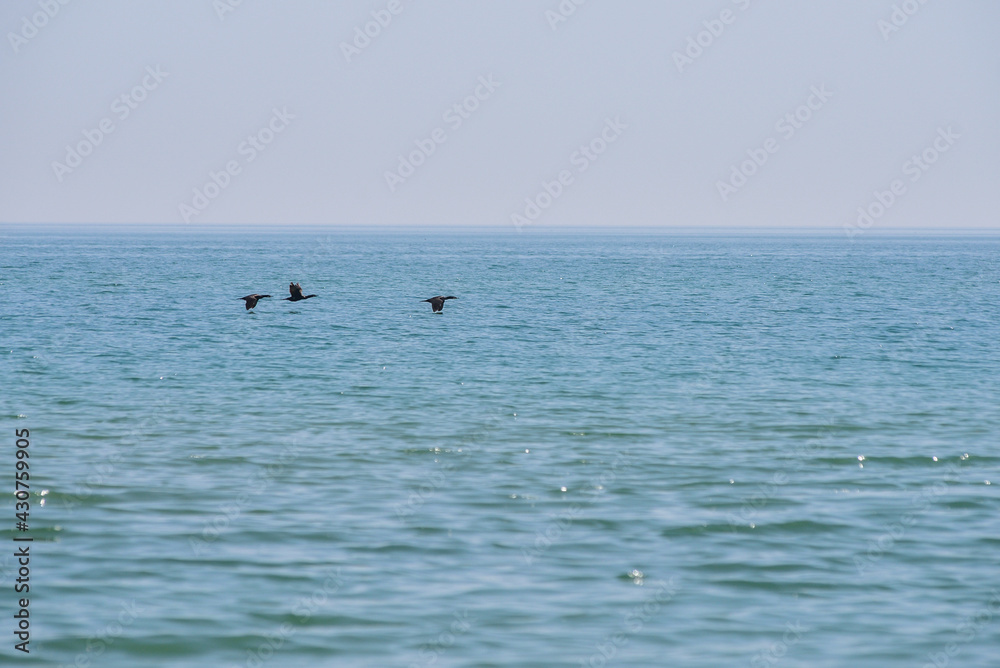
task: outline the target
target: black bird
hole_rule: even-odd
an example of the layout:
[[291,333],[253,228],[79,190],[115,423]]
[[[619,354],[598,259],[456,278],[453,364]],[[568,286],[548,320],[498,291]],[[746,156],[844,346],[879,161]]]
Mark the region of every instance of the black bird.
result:
[[270,295],[252,294],[247,296],[239,298],[245,301],[245,307],[247,311],[255,307],[259,299],[265,298],[269,298],[272,296]]
[[303,295],[303,293],[301,285],[297,283],[290,283],[289,287],[290,297],[284,298],[284,300],[293,301],[293,302],[315,297],[315,294]]
[[422,301],[431,303],[432,308],[432,312],[437,313],[442,311],[444,304],[444,300],[454,299],[458,298],[454,296],[435,296],[435,297],[428,299]]

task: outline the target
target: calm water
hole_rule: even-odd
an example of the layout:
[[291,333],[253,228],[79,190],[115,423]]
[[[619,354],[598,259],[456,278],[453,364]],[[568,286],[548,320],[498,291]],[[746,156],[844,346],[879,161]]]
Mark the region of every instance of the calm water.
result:
[[[152,666],[994,666],[1000,644],[1000,237],[899,237],[785,236],[425,234],[30,234],[0,230],[2,477],[13,478],[14,428],[31,430],[31,662],[13,651],[13,498],[1,526],[4,624],[0,661],[9,665]],[[291,279],[320,297],[296,304],[281,300]],[[272,293],[250,314],[237,297],[254,292]],[[456,294],[439,316],[419,299]]]

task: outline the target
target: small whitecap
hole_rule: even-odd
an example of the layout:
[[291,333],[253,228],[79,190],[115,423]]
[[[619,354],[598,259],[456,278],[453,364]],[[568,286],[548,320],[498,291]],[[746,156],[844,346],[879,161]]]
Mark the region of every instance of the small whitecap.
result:
[[938,457],[936,456],[932,456],[932,461],[936,462],[938,461]]
[[860,455],[856,457],[858,461],[864,461],[866,456]]
[[964,453],[964,454],[960,456],[960,460],[966,460],[969,458],[969,454],[968,453]]
[[565,492],[567,491],[567,487],[563,486],[559,488],[561,492]]
[[987,480],[985,480],[984,483],[986,485],[991,485],[991,481]]
[[732,484],[734,484],[734,479],[729,479],[729,483]]
[[526,453],[530,453],[530,450],[529,449],[525,449],[524,453],[525,452]]

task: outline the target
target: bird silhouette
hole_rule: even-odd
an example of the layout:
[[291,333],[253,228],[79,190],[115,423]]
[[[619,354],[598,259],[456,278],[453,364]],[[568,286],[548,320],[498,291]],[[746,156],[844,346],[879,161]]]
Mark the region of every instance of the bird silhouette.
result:
[[272,295],[263,295],[255,293],[244,297],[238,298],[245,301],[245,307],[247,311],[254,308],[259,300],[263,298],[270,298]]
[[290,297],[284,298],[286,300],[294,302],[318,296],[314,294],[303,295],[303,293],[301,285],[297,283],[290,283],[289,287]]
[[437,313],[441,312],[443,308],[445,300],[454,299],[458,298],[454,296],[436,296],[429,299],[421,300],[430,303],[432,307],[432,312]]

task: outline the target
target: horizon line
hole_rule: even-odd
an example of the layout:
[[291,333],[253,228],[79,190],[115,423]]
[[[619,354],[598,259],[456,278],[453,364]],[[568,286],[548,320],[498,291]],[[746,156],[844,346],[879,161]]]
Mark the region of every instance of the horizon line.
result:
[[[819,226],[796,227],[792,226],[654,225],[609,226],[593,225],[577,225],[533,226],[520,230],[510,225],[435,225],[413,224],[395,225],[373,224],[366,225],[327,223],[216,223],[208,224],[133,222],[18,222],[0,221],[0,232],[27,232],[40,231],[89,232],[106,231],[129,232],[300,232],[389,232],[412,233],[444,232],[459,233],[495,233],[507,231],[516,236],[533,233],[548,234],[554,233],[685,234],[801,234],[806,235],[829,234],[845,234],[843,227]],[[864,236],[873,235],[877,236],[914,234],[929,235],[985,235],[1000,234],[1000,227],[972,227],[954,228],[932,227],[873,227],[863,232]]]

